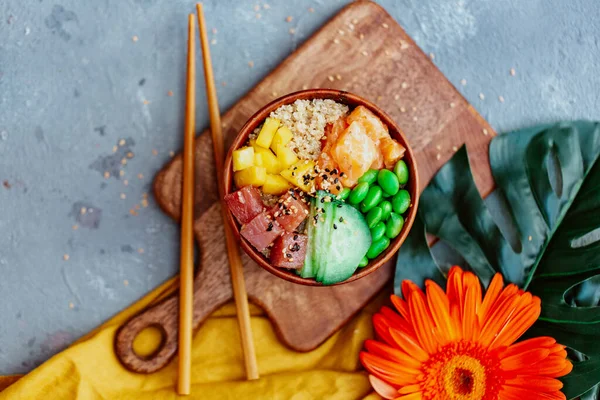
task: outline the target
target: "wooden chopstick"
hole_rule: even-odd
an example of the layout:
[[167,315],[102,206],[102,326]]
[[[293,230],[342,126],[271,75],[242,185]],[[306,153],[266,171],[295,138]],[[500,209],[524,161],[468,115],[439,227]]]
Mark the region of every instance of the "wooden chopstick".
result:
[[245,362],[247,380],[258,379],[259,375],[250,322],[250,315],[241,259],[237,242],[227,221],[226,208],[223,202],[224,192],[223,172],[224,158],[224,147],[220,114],[214,79],[205,20],[204,17],[202,3],[196,4],[203,60],[204,72],[209,110],[211,131],[216,165],[217,177],[228,254],[234,297],[242,342],[242,346]]
[[190,395],[191,377],[191,360],[193,313],[194,250],[193,233],[195,173],[194,175],[195,109],[195,48],[194,15],[190,14],[188,20],[188,45],[186,101],[183,160],[183,185],[181,223],[180,274],[179,321],[178,354],[179,358],[178,371],[177,393],[181,395]]

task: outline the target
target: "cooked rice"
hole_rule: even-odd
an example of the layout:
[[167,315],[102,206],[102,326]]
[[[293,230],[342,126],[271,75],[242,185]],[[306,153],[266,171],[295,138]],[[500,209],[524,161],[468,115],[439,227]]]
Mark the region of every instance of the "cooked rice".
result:
[[349,110],[348,106],[334,101],[330,99],[315,99],[311,100],[297,100],[291,104],[281,106],[270,114],[270,118],[275,118],[281,121],[283,125],[290,129],[293,134],[292,141],[287,145],[295,151],[299,158],[316,160],[319,156],[321,152],[321,145],[320,141],[325,134],[325,128],[327,124],[332,124],[338,119],[348,114]]

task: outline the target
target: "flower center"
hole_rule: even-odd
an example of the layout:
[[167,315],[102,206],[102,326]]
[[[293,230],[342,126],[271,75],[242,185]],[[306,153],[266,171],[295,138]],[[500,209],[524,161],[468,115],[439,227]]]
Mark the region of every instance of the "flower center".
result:
[[449,399],[454,400],[470,400],[481,399],[485,393],[486,387],[486,374],[483,365],[475,358],[464,355],[457,355],[450,360],[442,367],[441,376],[443,382],[443,386]]
[[496,355],[474,343],[465,341],[458,341],[446,345],[433,355],[423,364],[420,382],[424,400],[435,400],[439,399],[456,400],[497,400],[499,392],[504,380],[500,366],[500,361]]

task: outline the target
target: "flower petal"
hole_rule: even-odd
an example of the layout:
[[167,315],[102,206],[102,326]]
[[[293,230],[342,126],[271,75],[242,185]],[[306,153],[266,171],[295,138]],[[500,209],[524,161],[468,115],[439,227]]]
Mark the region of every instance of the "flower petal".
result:
[[480,309],[478,311],[478,315],[481,326],[482,325],[491,309],[493,305],[502,291],[503,285],[503,279],[501,274],[497,273],[493,278],[488,287]]
[[512,345],[509,347],[502,353],[500,355],[501,358],[509,357],[523,352],[528,350],[532,348],[551,348],[556,342],[555,338],[549,337],[538,337],[536,338],[528,339]]
[[364,351],[359,354],[360,360],[365,368],[371,373],[390,384],[400,386],[415,383],[415,378],[419,371],[401,366],[395,363]]
[[390,346],[371,339],[366,339],[364,345],[366,350],[373,354],[377,355],[388,360],[393,361],[410,368],[419,369],[423,363],[414,358],[406,352],[399,350]]
[[519,376],[505,380],[506,385],[526,388],[540,392],[551,392],[558,391],[563,388],[563,384],[559,380],[548,377],[543,376],[527,375],[519,375]]
[[398,347],[412,356],[419,361],[423,362],[429,360],[429,355],[420,345],[417,341],[405,333],[401,331],[390,328],[389,333],[391,337],[395,343]]
[[398,392],[395,387],[390,385],[381,379],[375,376],[376,375],[369,374],[369,380],[375,392],[385,399],[392,399],[397,398]]
[[550,351],[547,349],[534,348],[524,352],[508,357],[502,359],[500,364],[503,370],[508,371],[520,370],[548,358]]
[[428,280],[426,284],[427,303],[432,315],[434,321],[439,333],[439,337],[444,340],[440,343],[445,345],[445,342],[458,339],[460,336],[456,329],[450,314],[449,301],[445,293],[435,282]]
[[411,317],[417,337],[422,347],[430,354],[434,353],[437,349],[439,344],[434,333],[434,324],[426,304],[423,293],[419,291],[414,291],[409,295],[408,303]]

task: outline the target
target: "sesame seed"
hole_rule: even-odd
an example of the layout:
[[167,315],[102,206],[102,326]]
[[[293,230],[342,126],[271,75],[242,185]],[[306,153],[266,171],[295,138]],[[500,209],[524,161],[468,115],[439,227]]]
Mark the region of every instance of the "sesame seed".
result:
[[483,134],[487,136],[488,134],[488,130],[484,128],[483,130]]
[[417,107],[413,106],[412,109],[414,111],[418,110],[417,109]]
[[141,203],[142,205],[142,207],[147,208],[148,206],[148,201],[146,199],[142,199]]
[[364,56],[368,56],[368,52],[364,50],[360,53]]
[[364,38],[364,34],[361,33],[359,36],[360,40],[363,40]]
[[338,32],[340,35],[344,35],[345,34],[344,30],[340,29],[339,28]]
[[402,113],[406,112],[406,111],[405,107],[401,107],[400,110]]
[[114,153],[118,150],[118,146],[114,145],[116,146],[113,146],[113,153]]
[[110,173],[107,171],[104,172],[104,177],[105,179],[109,179],[110,177]]
[[124,286],[128,286],[129,284],[128,280],[124,280],[123,282]]
[[120,196],[121,199],[126,199],[126,194],[125,193],[121,193]]
[[264,5],[263,3],[263,8],[266,9],[270,9],[270,5],[266,3]]
[[121,176],[121,177],[125,175],[125,171],[124,170],[120,170],[119,172],[119,176]]
[[332,41],[336,44],[339,44],[340,43],[339,39],[335,38],[337,39],[335,39]]
[[258,13],[255,15],[256,19],[260,19],[261,18],[261,14],[259,13]]
[[84,215],[85,214],[87,213],[87,209],[86,207],[82,207],[80,210],[80,214]]
[[401,86],[402,88],[403,89],[409,88],[407,87],[409,86],[407,82],[402,82]]
[[77,230],[78,229],[78,225],[76,224],[72,226],[73,231],[74,230]]
[[119,144],[118,142],[119,146],[124,146],[126,143],[127,142],[123,139],[120,139]]
[[293,18],[292,16],[287,16],[285,20],[289,23],[290,22],[294,19]]
[[500,95],[498,98],[501,103],[503,103],[505,101],[504,97]]
[[175,153],[174,151],[170,151],[169,154],[170,157],[172,157],[176,154]]
[[135,155],[131,152],[128,152],[127,155],[128,158],[133,158],[134,156]]
[[167,93],[168,96],[171,97],[173,96],[173,93],[170,89]]
[[251,69],[254,65],[254,62],[253,61],[249,61],[248,64],[248,65]]
[[417,115],[416,117],[415,115],[413,118],[413,121],[417,121],[418,119]]
[[441,154],[438,153],[436,156],[436,159],[439,160],[441,159]]
[[272,95],[273,97],[277,97],[278,96],[278,92],[274,91],[273,90]]
[[126,165],[127,163],[127,161],[124,157],[121,161],[122,166],[123,165]]
[[144,253],[144,249],[142,248],[138,248],[138,250],[137,250],[139,254],[143,254]]
[[214,28],[214,26],[211,30],[213,34],[216,34],[217,32],[217,28]]
[[450,104],[450,108],[454,108],[455,107],[455,103],[451,102]]
[[332,82],[336,79],[334,77],[330,75],[329,77],[328,75],[328,80]]
[[127,186],[129,182],[127,181],[129,180],[124,180],[123,183],[126,187]]
[[152,155],[154,155],[154,156],[158,155],[158,151],[155,149],[152,150]]
[[296,31],[295,28],[290,28],[289,31],[290,34],[293,35],[297,32]]
[[343,77],[339,74],[335,74],[337,75],[335,76],[337,80],[341,80],[342,78]]
[[355,25],[358,24],[359,20],[358,22],[358,19],[354,18],[356,19],[354,19],[350,22],[353,22],[351,23]]
[[528,240],[531,241],[532,241],[532,236],[528,236]]
[[396,94],[394,97],[395,100],[398,100],[400,97],[400,95]]
[[453,146],[452,149],[455,153],[458,149],[457,146]]
[[439,150],[441,150],[442,146],[440,145],[436,145],[436,149]]
[[140,179],[143,179],[144,177],[142,173],[140,173],[136,176]]
[[337,226],[334,222],[333,227],[335,229],[337,229]]
[[69,302],[69,308],[72,309],[74,308],[74,304],[71,302]]
[[64,254],[63,256],[63,260],[66,261],[68,261],[70,258],[69,254]]
[[435,54],[433,53],[429,53],[429,56],[431,60],[434,60],[435,58]]
[[511,76],[515,76],[516,74],[516,70],[513,68],[510,69],[510,74]]
[[463,79],[459,82],[464,86],[467,84],[467,80],[465,79]]
[[139,40],[138,36],[134,35],[132,38],[132,40],[133,42],[137,42]]
[[388,29],[388,27],[389,27],[387,23],[383,23],[382,26],[384,29]]
[[485,99],[485,95],[482,93],[480,93],[479,96],[480,99],[483,100]]

